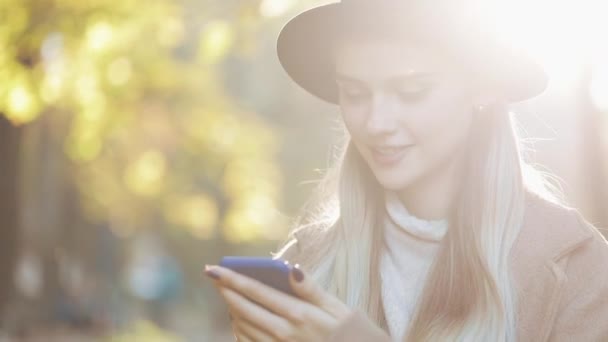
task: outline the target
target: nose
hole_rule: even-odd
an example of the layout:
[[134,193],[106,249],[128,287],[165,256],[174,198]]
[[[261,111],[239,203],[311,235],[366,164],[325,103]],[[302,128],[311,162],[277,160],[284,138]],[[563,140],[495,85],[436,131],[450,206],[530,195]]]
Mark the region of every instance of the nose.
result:
[[397,130],[397,124],[395,118],[395,106],[385,97],[381,95],[374,95],[371,103],[369,109],[366,122],[366,131],[371,138],[390,135]]

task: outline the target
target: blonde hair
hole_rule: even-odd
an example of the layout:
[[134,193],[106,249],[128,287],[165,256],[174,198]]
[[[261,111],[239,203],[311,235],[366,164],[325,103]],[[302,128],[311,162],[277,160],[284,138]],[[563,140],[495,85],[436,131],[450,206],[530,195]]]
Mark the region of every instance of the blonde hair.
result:
[[[542,174],[523,161],[513,115],[505,103],[498,103],[484,112],[475,114],[465,152],[464,178],[448,220],[449,227],[429,272],[425,286],[418,300],[417,310],[408,326],[404,340],[409,341],[450,340],[460,341],[469,340],[514,341],[516,337],[516,303],[509,264],[509,253],[521,227],[524,211],[525,191],[529,190],[555,202],[559,202]],[[370,318],[386,330],[380,295],[379,257],[381,252],[383,208],[382,189],[350,140],[346,138],[336,163],[325,175],[295,221],[295,228],[288,243],[278,252],[280,257],[292,244],[296,235],[302,252],[290,258],[292,263],[298,263],[312,274],[319,283],[351,307],[365,311]]]

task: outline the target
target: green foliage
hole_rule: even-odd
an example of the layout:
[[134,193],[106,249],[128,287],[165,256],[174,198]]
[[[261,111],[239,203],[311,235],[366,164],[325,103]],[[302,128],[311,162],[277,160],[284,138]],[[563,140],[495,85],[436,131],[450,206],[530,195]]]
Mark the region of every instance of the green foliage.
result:
[[126,237],[141,227],[160,226],[184,230],[197,237],[207,239],[220,233],[223,238],[235,242],[266,238],[275,239],[284,235],[284,223],[275,208],[280,200],[281,174],[276,161],[278,137],[272,127],[249,109],[243,108],[226,90],[223,71],[235,60],[248,58],[256,49],[255,33],[263,19],[260,15],[257,1],[227,1],[218,6],[217,2],[124,0],[120,1],[90,0],[56,0],[52,1],[4,1],[0,5],[0,57],[0,112],[17,125],[26,124],[43,116],[65,130],[64,151],[73,164],[73,178],[81,194],[81,203],[89,220],[108,223],[116,234]]

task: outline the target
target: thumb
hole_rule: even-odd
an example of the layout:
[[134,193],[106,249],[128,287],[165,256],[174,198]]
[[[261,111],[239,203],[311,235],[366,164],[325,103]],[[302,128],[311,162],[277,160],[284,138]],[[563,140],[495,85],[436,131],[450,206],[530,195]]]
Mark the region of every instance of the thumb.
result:
[[290,283],[294,292],[299,298],[312,304],[320,308],[336,318],[341,318],[348,314],[349,311],[347,306],[334,296],[328,293],[323,289],[309,276],[300,268],[298,264],[295,264],[292,268],[290,274]]

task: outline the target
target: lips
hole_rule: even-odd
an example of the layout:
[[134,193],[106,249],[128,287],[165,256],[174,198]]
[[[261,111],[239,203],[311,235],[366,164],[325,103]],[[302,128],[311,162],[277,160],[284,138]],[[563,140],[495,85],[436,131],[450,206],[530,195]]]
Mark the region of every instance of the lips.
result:
[[395,164],[399,162],[403,157],[405,153],[412,145],[385,145],[383,146],[372,146],[371,149],[372,155],[375,162],[380,165],[386,166],[390,166]]

